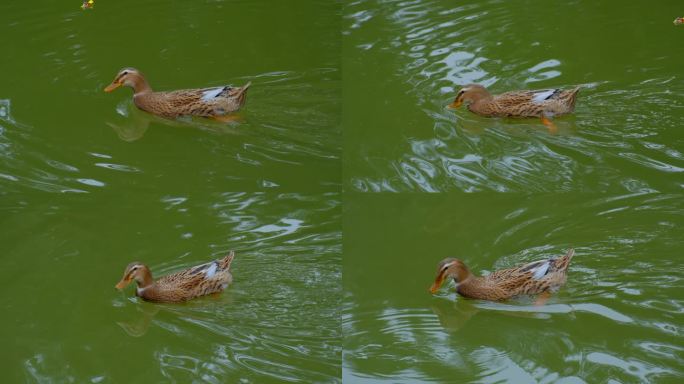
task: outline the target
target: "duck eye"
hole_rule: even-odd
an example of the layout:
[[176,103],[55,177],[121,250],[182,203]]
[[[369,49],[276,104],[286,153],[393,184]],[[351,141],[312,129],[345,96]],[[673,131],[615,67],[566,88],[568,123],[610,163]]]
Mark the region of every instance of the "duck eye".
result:
[[122,75],[127,75],[128,73],[128,71],[124,71],[123,73],[122,71]]

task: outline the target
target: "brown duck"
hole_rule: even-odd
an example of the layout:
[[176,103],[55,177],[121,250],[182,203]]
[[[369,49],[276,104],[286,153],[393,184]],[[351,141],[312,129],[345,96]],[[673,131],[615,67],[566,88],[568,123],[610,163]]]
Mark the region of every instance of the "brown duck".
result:
[[454,102],[449,105],[450,108],[459,108],[465,101],[469,110],[474,113],[486,117],[539,117],[544,125],[554,132],[556,128],[550,119],[554,116],[572,113],[575,107],[576,99],[580,86],[568,90],[554,89],[512,91],[497,95],[491,95],[483,85],[471,84],[464,87],[458,92]]
[[496,271],[488,275],[480,277],[474,276],[462,261],[452,258],[448,258],[441,261],[438,266],[436,279],[430,289],[430,293],[436,293],[446,278],[453,278],[457,285],[457,293],[465,297],[476,299],[495,301],[501,301],[524,295],[536,295],[543,294],[547,296],[551,293],[557,291],[566,281],[566,275],[571,260],[574,255],[574,250],[570,249],[565,256],[532,262],[517,267]]
[[224,121],[233,120],[225,117],[239,110],[244,104],[246,100],[246,93],[251,83],[248,83],[242,87],[237,88],[229,86],[222,86],[210,88],[180,90],[164,92],[154,92],[142,74],[134,68],[123,68],[116,76],[110,85],[105,88],[105,92],[110,92],[122,86],[126,86],[132,88],[134,92],[133,99],[135,104],[138,108],[147,112],[167,118],[175,118],[181,116],[196,116],[212,118]]
[[128,265],[121,280],[115,287],[122,290],[133,281],[137,282],[136,295],[148,301],[163,302],[179,302],[188,300],[201,296],[223,291],[232,281],[232,276],[230,268],[235,253],[231,251],[228,255],[221,259],[190,268],[170,275],[164,276],[155,281],[148,267],[140,262],[133,262]]

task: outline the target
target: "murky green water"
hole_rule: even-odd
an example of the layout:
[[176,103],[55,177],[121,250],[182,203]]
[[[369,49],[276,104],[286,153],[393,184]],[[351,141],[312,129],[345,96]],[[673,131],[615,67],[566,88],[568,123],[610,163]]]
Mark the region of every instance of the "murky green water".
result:
[[[239,382],[330,382],[339,377],[340,351],[340,198],[334,193],[319,195],[226,192],[202,197],[180,194],[131,198],[125,194],[54,196],[51,201],[34,198],[4,200],[3,218],[3,315],[2,327],[4,380],[20,382],[91,382],[189,381],[224,382],[227,377]],[[163,275],[219,257],[232,249],[237,250],[233,266],[234,283],[221,296],[198,299],[185,304],[149,304],[135,297],[130,287],[124,294],[113,289],[128,262],[138,260],[148,263],[154,274]]]
[[[684,69],[684,28],[671,25],[684,9],[680,1],[637,2],[449,1],[292,1],[249,0],[161,1],[97,0],[93,10],[81,11],[79,1],[1,2],[0,8],[0,194],[0,370],[3,383],[121,382],[354,383],[478,382],[483,383],[678,383],[684,381],[684,271],[681,260],[684,219]],[[463,299],[448,284],[436,296],[428,293],[439,259],[459,256],[478,274],[560,254],[572,246],[577,250],[566,286],[541,308],[528,300],[494,303]],[[253,82],[243,111],[229,124],[198,119],[162,120],[135,109],[129,88],[103,93],[120,67],[140,68],[154,89],[165,90]],[[558,134],[552,134],[536,120],[485,119],[462,110],[444,109],[461,85],[480,82],[496,93],[516,89],[583,86],[575,114],[557,119]],[[113,287],[130,261],[143,261],[157,277],[219,257],[235,249],[234,284],[221,294],[177,305],[148,303]]]
[[[3,60],[0,99],[9,100],[13,123],[3,122],[2,141],[10,153],[3,156],[5,180],[13,180],[12,189],[21,186],[59,192],[65,190],[91,191],[115,186],[127,191],[137,188],[169,189],[185,186],[197,191],[199,186],[239,191],[280,189],[308,192],[339,191],[341,162],[339,35],[340,6],[326,2],[304,1],[295,6],[268,1],[224,2],[102,1],[92,11],[81,11],[79,3],[53,2],[4,2],[0,30],[5,37],[3,53],[12,60]],[[199,120],[188,124],[173,124],[136,111],[129,88],[106,94],[102,90],[125,65],[141,69],[154,89],[166,90],[252,82],[240,124],[228,125]]]
[[[0,251],[2,290],[0,297],[1,382],[100,383],[129,382],[202,382],[223,383],[338,382],[341,374],[341,163],[340,70],[339,66],[341,6],[331,2],[301,1],[291,4],[267,1],[96,1],[93,11],[80,11],[80,1],[3,2],[0,6],[0,32],[4,60],[0,60]],[[134,108],[129,88],[106,94],[102,90],[123,66],[135,66],[145,73],[153,88],[162,90],[253,82],[240,121],[228,125],[201,120],[174,122],[152,118]],[[128,262],[140,259],[158,276],[216,258],[233,249],[238,253],[233,264],[234,283],[223,294],[178,305],[155,305],[136,299],[131,288],[122,293],[113,289]]]
[[[343,52],[345,139],[356,144],[345,147],[345,168],[348,189],[359,191],[592,191],[618,193],[644,191],[681,191],[684,180],[684,134],[680,128],[684,115],[682,29],[673,26],[674,16],[682,12],[680,1],[659,1],[653,5],[636,2],[606,1],[576,1],[550,5],[543,1],[512,2],[502,1],[461,2],[441,1],[355,1],[345,8]],[[460,86],[475,82],[487,85],[495,94],[511,90],[583,85],[575,114],[558,119],[559,134],[551,136],[537,120],[508,120],[480,118],[463,108],[455,112],[445,109]]]
[[[539,1],[361,1],[350,2],[344,9],[343,37],[344,185],[344,239],[343,382],[356,383],[476,382],[481,383],[677,383],[684,380],[682,229],[684,225],[684,155],[684,103],[682,31],[671,24],[682,10],[680,1],[663,1],[654,3],[573,1],[562,4]],[[475,272],[487,272],[561,254],[571,246],[577,250],[566,286],[542,308],[525,301],[490,303],[457,297],[452,283],[435,296],[428,294],[438,262],[446,257],[461,257]],[[552,134],[536,120],[485,119],[462,109],[455,111],[444,109],[460,86],[475,82],[485,84],[495,93],[511,90],[583,85],[575,114],[557,119],[558,134]]]
[[[645,194],[606,196],[591,194],[544,194],[530,195],[485,193],[481,194],[353,194],[345,199],[344,264],[344,382],[376,382],[583,383],[610,382],[633,383],[677,383],[683,379],[684,340],[682,325],[684,272],[681,263],[681,229],[684,225],[684,200],[681,195]],[[446,257],[460,257],[476,274],[562,254],[572,246],[576,251],[566,285],[541,308],[525,300],[497,303],[457,298],[452,282],[434,296],[427,293],[439,261]]]

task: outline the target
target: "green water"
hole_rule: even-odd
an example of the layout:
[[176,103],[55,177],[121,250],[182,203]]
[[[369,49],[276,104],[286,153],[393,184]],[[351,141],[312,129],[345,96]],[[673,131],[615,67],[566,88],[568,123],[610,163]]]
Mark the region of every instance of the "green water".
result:
[[[615,1],[577,1],[551,5],[543,1],[494,1],[472,2],[436,1],[357,1],[345,8],[343,55],[345,140],[354,144],[345,147],[346,188],[357,191],[514,191],[518,192],[571,191],[618,193],[646,191],[680,191],[684,185],[684,134],[680,128],[684,115],[682,29],[672,25],[673,16],[682,12],[681,1],[658,1],[653,4]],[[558,118],[558,135],[551,135],[538,120],[506,120],[481,118],[462,108],[456,112],[445,109],[461,85],[478,82],[498,93],[518,89],[583,86],[574,115]]]
[[[681,229],[684,224],[684,201],[681,195],[641,194],[607,196],[592,194],[541,194],[531,195],[486,193],[482,194],[352,194],[345,199],[344,265],[344,382],[381,382],[580,383],[612,382],[631,383],[674,383],[682,381],[684,355],[682,325],[684,271],[681,265]],[[572,246],[576,251],[566,285],[541,308],[525,300],[497,303],[457,298],[453,284],[446,284],[435,297],[427,292],[435,277],[437,262],[446,257],[459,257],[477,274],[563,254]]]
[[[96,1],[94,10],[81,11],[79,1],[0,2],[0,269],[0,381],[10,383],[208,382],[213,383],[420,383],[678,383],[684,381],[684,269],[682,265],[684,214],[684,76],[683,28],[673,26],[672,19],[684,15],[681,1],[634,2],[454,1],[346,1],[308,0]],[[451,282],[434,295],[427,293],[440,259],[458,256],[477,274],[562,254],[572,246],[577,251],[565,286],[542,307],[527,299],[495,304],[458,297]],[[251,84],[246,105],[231,124],[196,119],[164,120],[135,109],[130,88],[103,93],[119,69],[130,65],[142,71],[155,90]],[[486,119],[465,110],[445,110],[460,85],[480,82],[496,93],[512,90],[583,85],[575,114],[558,118],[554,135],[536,120]],[[129,261],[143,261],[157,277],[220,257],[235,249],[234,282],[224,293],[181,304],[155,304],[136,299],[132,286],[122,292],[114,289]]]
[[[177,195],[128,197],[112,194],[54,197],[51,201],[34,198],[5,202],[3,212],[3,279],[2,361],[4,382],[93,382],[190,381],[223,382],[229,377],[238,382],[333,381],[340,375],[340,214],[339,195],[333,193],[318,195],[227,192],[203,196]],[[128,262],[142,259],[160,276],[223,255],[233,248],[237,252],[233,265],[234,283],[220,296],[197,299],[187,304],[150,304],[134,297],[132,288],[121,293],[113,289]]]
[[[356,383],[478,382],[484,383],[678,383],[684,380],[682,229],[684,225],[684,133],[683,30],[672,26],[672,19],[684,10],[680,1],[637,2],[583,1],[552,3],[541,1],[367,1],[349,2],[344,10],[343,55],[344,186],[343,325],[343,382]],[[562,254],[572,246],[577,252],[565,287],[542,308],[524,300],[497,304],[456,297],[453,282],[433,296],[427,292],[440,259],[458,256],[478,274]],[[537,120],[486,119],[462,109],[445,110],[462,84],[482,83],[495,93],[518,89],[583,86],[574,115],[557,118],[558,134],[552,134]]]
[[[340,101],[341,74],[339,66],[341,5],[329,2],[301,1],[291,4],[268,1],[97,1],[93,10],[83,12],[78,1],[1,2],[0,13],[3,58],[0,63],[0,228],[2,293],[0,297],[1,382],[53,383],[178,382],[242,383],[337,382],[341,375],[341,128]],[[154,89],[165,90],[252,82],[246,105],[236,123],[224,124],[201,120],[174,122],[150,117],[134,108],[130,88],[105,94],[102,90],[125,65],[141,69]],[[178,305],[154,305],[136,299],[132,287],[121,293],[113,289],[129,261],[144,261],[157,277],[219,257],[235,249],[234,282],[223,294]]]
[[[59,192],[66,190],[90,191],[109,187],[129,191],[144,189],[157,191],[184,188],[202,192],[207,189],[250,191],[278,189],[302,192],[338,191],[341,180],[340,68],[339,5],[304,0],[294,6],[268,1],[225,2],[101,1],[89,12],[81,11],[79,2],[3,2],[0,30],[5,37],[3,53],[12,60],[3,60],[0,98],[11,101],[11,115],[17,126],[4,126],[2,140],[7,141],[11,157],[4,155],[6,174],[18,179],[13,188],[27,187]],[[245,108],[241,111],[242,123],[229,125],[201,121],[188,124],[172,124],[138,112],[133,105],[131,89],[122,89],[110,94],[102,92],[121,68],[127,66],[134,66],[143,72],[154,89],[165,90],[252,82]]]

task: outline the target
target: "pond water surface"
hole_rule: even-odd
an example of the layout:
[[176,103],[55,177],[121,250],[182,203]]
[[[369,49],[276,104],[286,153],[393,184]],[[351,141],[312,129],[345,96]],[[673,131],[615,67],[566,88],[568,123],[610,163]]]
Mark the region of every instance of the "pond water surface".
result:
[[[684,200],[681,195],[639,194],[607,196],[592,194],[542,194],[530,195],[485,193],[481,194],[353,194],[345,199],[344,263],[344,382],[423,382],[534,383],[677,383],[683,379],[684,341],[681,316],[684,311],[684,273],[681,262],[681,229],[684,225]],[[437,295],[430,295],[428,289],[435,278],[437,263],[445,257],[459,257],[477,275],[541,259],[559,256],[572,247],[577,251],[569,270],[567,284],[543,306],[536,306],[529,298],[500,303],[465,299],[456,295],[453,283],[445,284]]]
[[[361,1],[345,6],[343,53],[345,130],[345,169],[348,188],[357,191],[514,191],[519,192],[564,191],[607,192],[680,191],[684,185],[684,135],[680,129],[684,113],[682,29],[672,26],[673,17],[681,12],[681,1],[662,1],[653,6],[636,2],[604,1],[573,1],[551,6],[543,1],[501,1],[459,2],[434,0],[422,1]],[[557,119],[558,134],[553,135],[537,120],[488,119],[476,116],[463,108],[457,111],[445,109],[461,86],[480,82],[495,94],[518,89],[582,86],[575,114]]]
[[[341,139],[340,4],[305,0],[290,4],[268,1],[96,1],[93,10],[81,11],[79,1],[41,1],[0,3],[0,31],[3,59],[0,64],[0,278],[3,282],[0,297],[0,369],[3,383],[199,382],[224,383],[339,382],[341,373]],[[157,91],[253,82],[238,120],[228,125],[202,119],[170,121],[153,117],[134,108],[130,88],[107,94],[102,91],[123,66],[138,67]],[[113,288],[129,262],[144,261],[157,277],[217,258],[235,249],[234,282],[223,294],[176,305],[147,303],[135,298],[132,287],[120,293]]]
[[[0,370],[3,383],[225,382],[248,383],[382,383],[459,382],[498,383],[684,383],[684,270],[682,263],[684,216],[684,28],[671,25],[683,11],[681,1],[636,2],[583,0],[554,4],[543,1],[360,0],[344,2],[321,0],[96,1],[93,9],[81,11],[79,1],[0,2],[0,213]],[[448,283],[435,296],[427,293],[440,259],[458,256],[477,274],[564,254],[570,247],[576,250],[566,285],[542,307],[525,298],[499,304],[461,298]],[[199,119],[164,120],[135,109],[130,89],[102,92],[122,67],[137,67],[158,91],[252,82],[245,106],[229,124]],[[445,109],[461,86],[477,81],[497,93],[518,89],[582,86],[575,114],[557,118],[558,133],[551,132],[537,120],[486,119],[462,109]],[[181,304],[152,304],[136,298],[131,287],[121,293],[113,288],[129,261],[143,261],[157,277],[220,257],[235,249],[234,284],[221,294]]]

